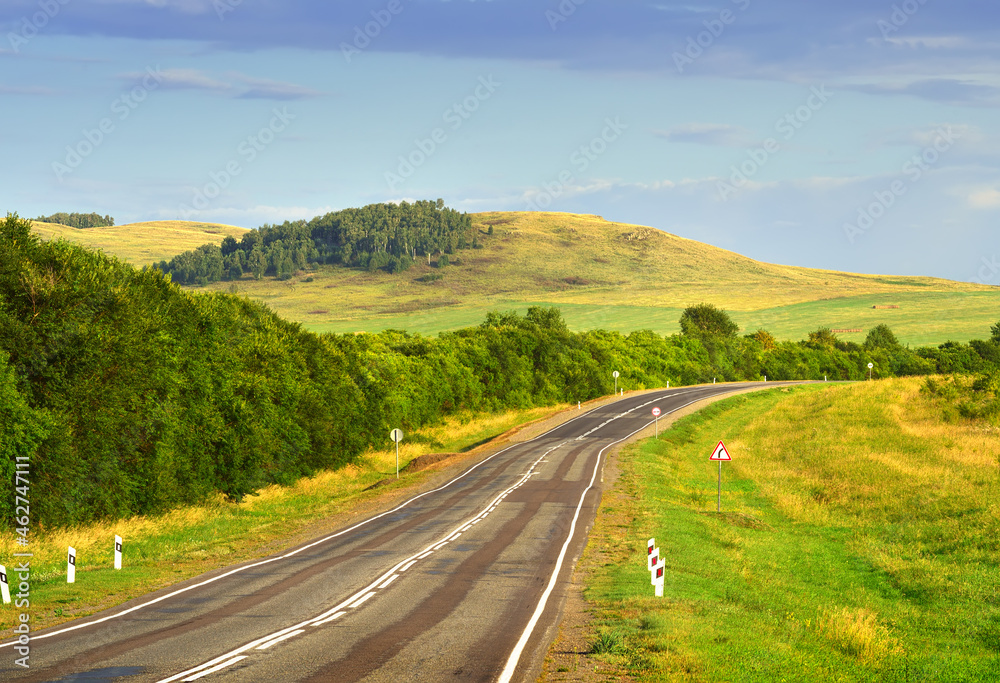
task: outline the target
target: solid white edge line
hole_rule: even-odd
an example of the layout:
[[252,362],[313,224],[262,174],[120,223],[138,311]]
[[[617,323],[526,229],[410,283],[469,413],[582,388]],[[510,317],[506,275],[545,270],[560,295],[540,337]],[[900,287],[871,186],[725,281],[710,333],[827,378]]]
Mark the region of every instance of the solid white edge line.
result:
[[394,574],[378,586],[379,590],[387,587],[397,579],[399,578],[400,574]]
[[419,560],[415,559],[409,562],[399,569],[400,572],[404,572],[414,565]]
[[[424,497],[445,489],[468,475],[486,463],[510,450],[543,438],[550,433],[586,416],[602,407],[597,406],[585,413],[574,417],[540,435],[522,442],[516,443],[498,451],[472,466],[456,477],[440,487],[417,495],[392,509],[285,554],[233,569],[223,574],[176,591],[123,611],[108,616],[43,634],[32,636],[32,640],[40,640],[106,622],[126,615],[158,603],[180,594],[191,591],[241,572],[273,562],[291,557],[301,552],[343,535],[395,512]],[[17,645],[19,641],[13,640],[5,643],[0,643],[0,649]]]
[[241,656],[237,656],[217,666],[190,677],[184,679],[185,682],[194,681],[228,667],[242,660],[247,658],[247,656],[243,655]]
[[[332,620],[341,615],[329,616],[335,612],[344,608],[354,608],[359,606],[364,602],[376,594],[372,591],[380,583],[396,572],[408,560],[403,560],[366,588],[350,597],[339,605],[318,616],[291,627],[286,628],[258,639],[237,649],[213,659],[201,665],[162,680],[157,683],[170,683],[234,655],[249,650],[274,638],[307,625],[317,626]],[[566,440],[545,452],[532,466],[533,469],[548,454],[566,444]],[[414,558],[407,558],[414,562],[433,553],[433,548]],[[487,513],[483,512],[477,518],[481,518]],[[446,541],[438,545],[446,545]]]
[[[332,621],[332,618],[326,616],[348,605],[346,602],[330,610],[318,617],[314,617],[294,626],[283,629],[277,632],[255,640],[230,652],[218,657],[212,659],[207,662],[193,668],[159,681],[156,683],[170,683],[190,674],[199,671],[204,668],[210,666],[227,658],[253,648],[262,643],[266,642],[280,634],[286,633],[307,625],[315,624],[319,621]],[[598,406],[584,414],[568,420],[560,425],[539,436],[501,450],[472,467],[461,475],[452,480],[443,486],[415,497],[387,512],[360,523],[351,528],[338,533],[316,542],[306,547],[311,547],[326,540],[342,534],[359,527],[369,522],[391,513],[404,507],[415,500],[429,494],[443,489],[460,479],[491,459],[517,446],[532,442],[541,438],[547,434],[560,428],[565,425],[584,417],[597,410],[603,406]],[[606,446],[599,452],[598,463],[600,463],[600,454],[609,447],[618,443],[628,438],[642,429],[647,428],[652,422],[651,420],[639,430],[634,432],[622,439],[611,443]],[[532,465],[532,469],[547,455],[558,448],[568,443],[568,440],[560,443],[547,451]],[[390,574],[396,571],[403,563],[399,563],[391,570],[378,579],[375,583],[369,586],[370,588],[384,579]],[[79,626],[72,629],[65,629],[59,633],[97,623],[119,616],[125,613],[121,613],[104,619]],[[279,559],[281,559],[286,556],[272,558],[267,561],[241,568],[229,573],[234,573],[245,569]],[[497,507],[495,502],[493,506],[476,517],[476,521],[480,521],[490,512]],[[669,412],[674,412],[705,399],[703,397],[692,401]],[[681,391],[670,395],[671,397],[683,393],[693,393],[700,389],[693,389],[688,392]],[[426,551],[416,559],[421,559],[431,554],[432,551]],[[649,403],[662,399],[664,397],[658,397],[642,405],[649,405]],[[576,518],[579,514],[579,507],[573,522],[575,527]],[[584,497],[593,483],[593,477],[590,486],[584,493]],[[208,583],[223,577],[221,576],[204,583]],[[153,602],[155,602],[172,596],[165,596]],[[347,600],[352,600],[359,594],[356,594]],[[185,591],[181,590],[170,595],[174,595]],[[572,528],[569,538],[572,538],[573,529]],[[527,642],[527,638],[522,634],[522,638]],[[188,590],[199,586],[194,586],[184,590]],[[558,570],[553,575],[553,577],[557,576]],[[141,605],[136,608],[137,609],[147,605]],[[561,553],[560,558],[560,563],[563,555]],[[300,548],[298,552],[306,548]],[[543,597],[547,600],[547,594]],[[56,633],[48,634],[49,635],[56,635]],[[520,645],[521,649],[523,649],[523,645]],[[715,392],[718,393],[727,393],[725,392]],[[153,604],[152,602],[145,604]],[[11,644],[18,641],[13,641]]]
[[258,650],[265,650],[275,645],[288,639],[306,632],[303,628],[286,634],[271,640],[255,648]]
[[[568,535],[562,547],[549,581],[529,622],[518,641],[498,679],[498,683],[510,683],[524,648],[538,622],[556,583],[569,546],[572,541],[578,519],[586,496],[590,491],[598,474],[603,454],[607,449],[619,443],[648,428],[655,421],[650,421],[644,425],[621,439],[606,445],[599,451],[593,474],[589,484],[582,494],[572,521]],[[697,399],[672,410],[668,414],[675,412],[704,399]]]

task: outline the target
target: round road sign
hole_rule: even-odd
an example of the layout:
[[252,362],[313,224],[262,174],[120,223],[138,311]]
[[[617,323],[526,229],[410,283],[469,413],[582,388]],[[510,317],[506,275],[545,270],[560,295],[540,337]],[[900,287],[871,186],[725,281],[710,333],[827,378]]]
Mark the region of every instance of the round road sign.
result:
[[617,379],[620,375],[621,374],[617,371],[615,371],[612,373],[614,378]]
[[873,363],[870,362],[868,365],[869,370],[870,369],[873,369],[874,366]]
[[652,413],[654,417],[658,417],[661,413],[661,410],[657,407],[652,408]]
[[403,433],[399,428],[393,429],[390,433],[390,439],[397,443],[401,442],[403,438]]

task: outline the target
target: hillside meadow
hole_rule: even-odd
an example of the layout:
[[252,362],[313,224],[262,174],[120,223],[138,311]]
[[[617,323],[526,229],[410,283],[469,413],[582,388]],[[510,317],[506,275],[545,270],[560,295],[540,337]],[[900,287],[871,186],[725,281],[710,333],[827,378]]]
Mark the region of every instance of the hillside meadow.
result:
[[137,267],[142,267],[208,243],[219,244],[226,236],[240,237],[248,230],[239,227],[226,225],[183,221],[160,221],[136,223],[116,226],[80,229],[58,224],[32,221],[32,230],[46,240],[63,239],[90,249],[100,250],[117,257]]
[[[941,399],[922,389],[925,379],[901,379],[778,390],[733,397],[682,420],[666,433],[625,448],[619,456],[621,478],[605,496],[582,564],[593,613],[592,654],[578,665],[645,681],[995,681],[1000,665],[1000,430],[988,422],[961,420]],[[645,566],[646,540],[654,536],[666,563],[665,597],[655,599]],[[722,514],[716,512],[717,465],[707,459],[722,438],[734,460],[723,465]],[[554,673],[546,681],[573,680],[571,671]]]
[[[257,281],[248,274],[235,281],[214,283],[198,290],[240,293],[267,304],[284,318],[297,321],[316,332],[352,333],[399,329],[427,335],[475,325],[492,309],[524,311],[533,306],[559,306],[571,330],[605,329],[626,332],[648,328],[659,334],[675,334],[681,309],[705,301],[727,309],[746,333],[763,327],[780,339],[799,340],[820,327],[863,331],[839,334],[842,339],[860,342],[871,328],[882,323],[890,325],[902,341],[913,346],[974,338],[995,321],[1000,295],[996,287],[921,277],[863,275],[762,263],[719,248],[646,227],[608,221],[598,216],[551,213],[488,212],[471,215],[479,249],[462,249],[451,256],[451,265],[440,269],[418,257],[414,266],[401,274],[326,266],[301,271],[283,282],[269,276]],[[192,227],[181,246],[178,221],[81,231],[67,228],[57,235],[122,256],[137,266],[152,263],[207,242],[219,244],[227,232],[217,232],[198,242],[198,230],[239,230],[222,226]]]

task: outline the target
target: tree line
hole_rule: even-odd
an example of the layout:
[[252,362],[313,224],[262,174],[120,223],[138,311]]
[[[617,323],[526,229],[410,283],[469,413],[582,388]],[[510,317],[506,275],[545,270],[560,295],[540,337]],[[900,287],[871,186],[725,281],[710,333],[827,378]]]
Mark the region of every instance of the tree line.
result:
[[170,274],[174,283],[203,285],[222,280],[236,280],[248,274],[258,280],[266,276],[289,280],[295,272],[321,264],[330,264],[396,273],[408,270],[417,258],[427,258],[429,264],[435,255],[441,262],[458,250],[478,247],[479,243],[469,216],[446,207],[442,199],[395,204],[376,204],[329,213],[307,221],[286,222],[280,225],[266,225],[248,232],[238,241],[232,236],[226,237],[220,246],[208,244],[153,265],[160,271]]
[[114,219],[109,215],[101,216],[96,213],[83,214],[81,213],[64,213],[60,212],[46,217],[40,216],[34,221],[60,224],[79,229],[84,229],[98,227],[110,227],[115,225]]
[[526,313],[492,312],[477,326],[428,338],[396,330],[360,335],[315,334],[277,316],[264,305],[225,293],[195,294],[182,289],[156,268],[136,269],[116,259],[63,241],[43,242],[30,232],[30,223],[10,215],[0,226],[0,510],[4,526],[13,526],[16,456],[29,461],[32,524],[59,526],[159,512],[222,494],[235,501],[271,483],[287,484],[316,471],[344,466],[371,447],[387,447],[391,427],[412,431],[461,411],[493,411],[589,400],[613,392],[612,370],[620,371],[619,385],[634,389],[728,380],[865,379],[872,361],[876,377],[958,371],[1000,374],[1000,325],[989,340],[912,350],[899,344],[887,327],[873,329],[863,345],[840,341],[828,330],[818,330],[802,342],[778,341],[763,329],[743,336],[724,312],[708,304],[687,308],[681,319],[682,333],[663,337],[652,332],[569,331],[557,308],[532,307]]

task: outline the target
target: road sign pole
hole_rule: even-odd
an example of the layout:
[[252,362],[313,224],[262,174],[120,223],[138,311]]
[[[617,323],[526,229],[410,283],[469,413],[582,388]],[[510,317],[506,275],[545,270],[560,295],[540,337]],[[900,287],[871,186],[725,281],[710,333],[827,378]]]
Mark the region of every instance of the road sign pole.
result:
[[396,478],[399,479],[399,443],[404,437],[403,433],[399,428],[391,430],[390,435],[390,439],[395,442],[396,458]]
[[655,434],[655,438],[659,439],[658,438],[658,417],[657,415],[654,419],[655,427],[654,426]]
[[718,476],[718,491],[717,512],[721,512],[721,478],[722,466],[722,462],[720,459],[719,463]]

